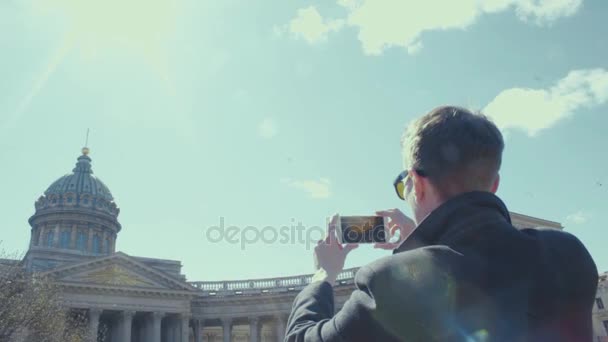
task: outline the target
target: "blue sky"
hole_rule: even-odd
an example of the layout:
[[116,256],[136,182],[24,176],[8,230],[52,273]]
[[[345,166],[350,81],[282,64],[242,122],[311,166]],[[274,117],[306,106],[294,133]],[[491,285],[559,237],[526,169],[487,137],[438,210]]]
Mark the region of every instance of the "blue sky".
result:
[[[406,206],[394,194],[390,184],[402,167],[399,138],[408,122],[436,106],[454,104],[482,110],[496,121],[507,138],[499,194],[512,211],[560,222],[587,245],[601,271],[608,270],[606,206],[608,202],[608,138],[602,128],[608,126],[608,42],[605,24],[608,8],[606,1],[558,0],[554,1],[506,0],[434,1],[345,0],[316,2],[257,1],[90,1],[85,4],[75,0],[15,0],[0,2],[0,138],[2,246],[7,251],[25,251],[29,242],[28,220],[35,201],[54,180],[72,169],[89,127],[94,172],[109,186],[121,211],[117,249],[133,255],[181,260],[189,280],[243,279],[312,272],[312,251],[303,243],[251,243],[242,248],[240,244],[208,241],[206,230],[221,221],[240,228],[290,225],[321,226],[330,213],[371,214],[374,210]],[[388,253],[363,246],[350,254],[346,266],[359,266]]]

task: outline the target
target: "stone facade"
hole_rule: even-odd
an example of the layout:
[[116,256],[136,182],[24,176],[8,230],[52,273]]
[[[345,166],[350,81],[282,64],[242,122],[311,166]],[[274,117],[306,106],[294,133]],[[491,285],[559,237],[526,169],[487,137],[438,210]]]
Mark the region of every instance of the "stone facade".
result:
[[593,313],[593,320],[594,334],[597,342],[608,342],[608,271],[600,275],[596,298]]
[[[64,306],[76,311],[86,312],[88,316],[91,341],[116,342],[255,341],[283,341],[286,322],[295,295],[311,281],[311,275],[230,281],[208,282],[199,281],[187,282],[179,261],[137,257],[115,251],[115,243],[121,228],[118,218],[119,210],[107,186],[93,175],[88,149],[84,148],[73,171],[55,181],[35,203],[35,214],[30,218],[31,232],[30,247],[23,261],[27,270],[53,277],[62,287]],[[356,268],[343,271],[335,284],[336,306],[340,308],[352,292]],[[563,229],[559,223],[512,213],[513,223],[518,227],[541,227]]]

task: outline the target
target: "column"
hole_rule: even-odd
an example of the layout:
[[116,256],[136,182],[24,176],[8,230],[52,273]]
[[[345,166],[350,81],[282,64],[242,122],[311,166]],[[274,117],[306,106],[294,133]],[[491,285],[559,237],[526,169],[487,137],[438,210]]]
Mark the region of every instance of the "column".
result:
[[109,336],[109,341],[121,341],[122,327],[122,321],[119,316],[119,318],[109,326],[107,331],[105,333],[105,339],[101,341],[103,342],[107,341]]
[[59,247],[59,241],[61,230],[60,231],[60,226],[58,223],[54,229],[53,243],[53,247]]
[[155,312],[153,313],[152,314],[152,342],[161,342],[161,327],[162,319],[164,315],[164,313],[159,312]]
[[189,327],[190,315],[188,314],[181,314],[180,321],[181,319],[181,337],[180,341],[185,342],[189,342],[189,336],[190,336],[189,332]]
[[285,330],[286,328],[286,320],[285,316],[281,315],[277,315],[275,318],[276,324],[276,330],[277,342],[280,342],[284,341],[286,332]]
[[165,335],[166,342],[174,342],[173,337],[174,339],[173,324],[172,318],[168,318],[166,320],[164,336]]
[[37,246],[44,247],[46,247],[46,225],[40,225],[38,229],[39,231],[39,237],[38,241]]
[[173,342],[172,339],[172,332],[171,319],[167,317],[163,321],[165,322],[164,327],[164,328],[161,332],[161,340],[165,342]]
[[251,317],[249,318],[250,328],[250,342],[258,342],[259,338],[259,318],[257,317]]
[[231,342],[231,336],[232,322],[232,318],[224,318],[223,320],[222,318],[223,334],[223,342]]
[[37,233],[38,238],[36,242],[37,242],[36,246],[44,246],[43,242],[44,240],[44,232],[45,226],[39,225],[38,228],[38,233]]
[[115,247],[116,239],[116,235],[117,234],[113,233],[111,235],[111,253],[115,253],[116,251]]
[[76,249],[77,247],[77,225],[73,224],[71,229],[71,233],[70,248],[72,249]]
[[179,333],[177,329],[178,325],[177,326],[178,322],[176,318],[172,316],[169,320],[167,325],[168,329],[168,342],[179,342]]
[[105,254],[106,248],[106,238],[107,234],[105,230],[104,229],[101,233],[100,238],[100,243],[101,253],[104,254]]
[[120,341],[124,342],[131,342],[131,341],[132,320],[135,313],[134,311],[123,311],[122,313],[122,317],[121,328],[122,328]]
[[88,325],[89,335],[90,341],[95,342],[97,342],[98,331],[99,327],[99,319],[102,312],[102,310],[98,309],[89,309],[89,318]]
[[87,250],[90,254],[93,250],[92,242],[93,238],[94,230],[92,227],[89,227],[88,230],[87,248]]
[[204,322],[202,319],[198,319],[194,321],[194,342],[203,342],[203,334]]

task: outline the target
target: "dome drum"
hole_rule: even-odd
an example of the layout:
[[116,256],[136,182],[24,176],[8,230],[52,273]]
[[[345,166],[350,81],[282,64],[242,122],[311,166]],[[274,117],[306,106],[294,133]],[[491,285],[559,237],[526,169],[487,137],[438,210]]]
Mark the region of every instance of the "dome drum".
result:
[[84,215],[80,212],[71,210],[65,210],[61,212],[54,211],[48,212],[38,212],[29,219],[30,226],[34,229],[39,226],[46,224],[55,224],[65,222],[83,227],[101,229],[116,233],[120,232],[121,226],[117,220],[104,215]]

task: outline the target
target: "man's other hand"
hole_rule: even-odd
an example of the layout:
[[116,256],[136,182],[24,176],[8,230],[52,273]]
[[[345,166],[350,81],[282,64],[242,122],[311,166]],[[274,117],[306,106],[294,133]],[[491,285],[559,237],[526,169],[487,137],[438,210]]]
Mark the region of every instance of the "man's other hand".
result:
[[[386,233],[385,235],[387,238],[385,243],[378,243],[374,244],[374,248],[389,250],[392,250],[400,246],[400,245],[412,232],[417,227],[414,221],[399,210],[395,208],[376,212],[376,215],[382,216],[387,218],[387,226],[385,226]],[[397,241],[389,242],[394,236],[399,231],[399,237]]]
[[336,214],[331,217],[328,224],[327,234],[325,239],[318,242],[314,250],[314,254],[315,266],[318,271],[313,278],[313,281],[327,281],[333,286],[339,273],[343,270],[346,256],[352,250],[359,246],[356,244],[347,244],[343,246],[338,240],[336,236],[336,226],[338,222],[338,215]]

